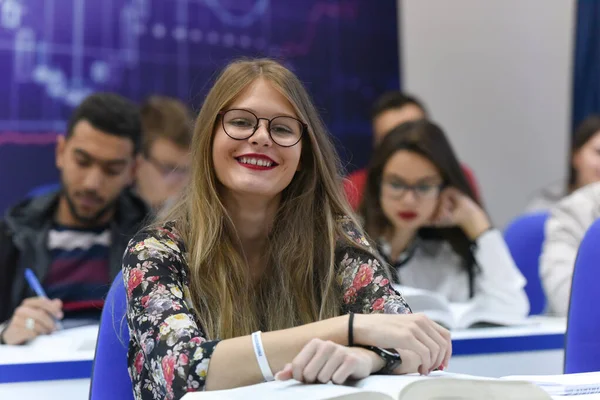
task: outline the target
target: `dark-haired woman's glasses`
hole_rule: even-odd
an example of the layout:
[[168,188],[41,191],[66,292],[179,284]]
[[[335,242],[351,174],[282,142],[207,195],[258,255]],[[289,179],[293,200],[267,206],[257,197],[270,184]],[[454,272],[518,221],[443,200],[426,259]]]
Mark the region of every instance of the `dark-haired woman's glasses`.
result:
[[384,180],[383,185],[383,194],[390,197],[390,198],[399,199],[403,198],[411,190],[417,200],[425,200],[437,198],[443,188],[444,184],[423,183],[412,185],[396,180]]
[[259,129],[260,120],[265,120],[267,123],[267,130],[272,141],[282,147],[292,147],[298,143],[307,127],[305,123],[295,118],[287,116],[278,116],[271,119],[264,118],[260,118],[251,111],[243,109],[231,109],[219,112],[225,133],[231,138],[237,140],[245,140],[251,137]]

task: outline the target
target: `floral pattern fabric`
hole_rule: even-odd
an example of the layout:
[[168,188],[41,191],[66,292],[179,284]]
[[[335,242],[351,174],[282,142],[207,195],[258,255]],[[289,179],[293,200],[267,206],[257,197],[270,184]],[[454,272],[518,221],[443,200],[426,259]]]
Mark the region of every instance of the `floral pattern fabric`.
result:
[[[184,244],[170,223],[160,228],[144,230],[136,235],[130,242],[123,259],[123,274],[128,302],[127,315],[130,337],[128,358],[135,399],[179,399],[187,392],[203,390],[211,356],[219,340],[207,340],[195,317],[189,289],[189,271],[186,260]],[[344,240],[339,240],[336,252],[336,259],[339,266],[338,282],[344,292],[342,313],[410,313],[410,309],[400,294],[392,288],[383,267],[375,256],[369,252],[350,246]],[[342,219],[341,223],[346,233],[359,244],[369,248],[369,243],[347,219]]]

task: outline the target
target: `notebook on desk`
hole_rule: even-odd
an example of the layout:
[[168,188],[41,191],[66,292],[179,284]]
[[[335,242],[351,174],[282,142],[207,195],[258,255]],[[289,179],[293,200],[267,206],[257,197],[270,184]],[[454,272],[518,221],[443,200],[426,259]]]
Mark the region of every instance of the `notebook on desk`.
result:
[[551,395],[556,396],[569,396],[589,394],[600,394],[600,372],[591,372],[587,373],[570,374],[558,375],[543,375],[511,376],[505,377],[504,379],[528,381],[533,383],[541,388]]
[[190,393],[184,396],[182,400],[244,400],[248,399],[299,400],[313,399],[318,400],[353,400],[357,399],[374,400],[440,400],[451,399],[474,400],[484,399],[495,400],[550,400],[551,398],[546,392],[529,382],[483,378],[465,375],[437,372],[426,377],[415,375],[393,376],[374,375],[358,381],[344,385],[332,385],[303,384],[296,381],[276,382],[265,383],[241,388],[219,391]]
[[85,325],[56,331],[49,335],[45,335],[39,336],[24,346],[34,348],[46,351],[46,349],[53,350],[63,350],[79,352],[80,351],[95,351],[99,325]]

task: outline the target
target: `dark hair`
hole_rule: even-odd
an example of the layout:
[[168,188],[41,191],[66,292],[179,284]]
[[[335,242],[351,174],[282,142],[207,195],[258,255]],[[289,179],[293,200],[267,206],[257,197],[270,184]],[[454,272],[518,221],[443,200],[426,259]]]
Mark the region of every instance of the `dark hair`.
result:
[[[390,131],[390,132],[377,147],[368,168],[366,188],[360,210],[365,222],[365,230],[371,238],[379,238],[391,224],[383,212],[380,200],[381,187],[383,171],[390,158],[400,150],[405,150],[414,152],[426,158],[436,166],[442,178],[444,186],[454,187],[481,205],[477,199],[446,136],[439,126],[427,120],[405,122]],[[443,228],[424,227],[417,234],[424,239],[449,243],[453,249],[464,260],[464,268],[468,271],[471,297],[474,292],[473,284],[476,267],[474,256],[471,249],[472,243],[460,227]]]
[[161,138],[171,141],[178,147],[186,150],[190,147],[192,136],[193,120],[191,112],[185,104],[179,100],[172,98],[161,96],[152,96],[145,101],[141,107],[141,119],[143,131],[142,138],[142,151],[144,155],[148,155],[153,143],[158,139]]
[[580,124],[575,131],[572,139],[569,163],[569,168],[568,187],[569,191],[574,190],[577,183],[577,172],[573,166],[573,158],[576,152],[580,150],[586,143],[600,131],[600,115],[596,114],[592,114],[585,118]]
[[385,111],[402,108],[408,105],[412,105],[416,106],[422,110],[424,115],[427,116],[427,110],[421,101],[414,96],[397,91],[391,91],[383,94],[374,102],[371,111],[371,120],[373,120]]
[[82,120],[89,122],[93,127],[109,134],[129,139],[134,143],[134,153],[138,152],[140,148],[141,138],[141,123],[139,109],[135,103],[115,93],[96,93],[87,97],[73,112],[68,122],[66,138],[71,138],[75,125]]

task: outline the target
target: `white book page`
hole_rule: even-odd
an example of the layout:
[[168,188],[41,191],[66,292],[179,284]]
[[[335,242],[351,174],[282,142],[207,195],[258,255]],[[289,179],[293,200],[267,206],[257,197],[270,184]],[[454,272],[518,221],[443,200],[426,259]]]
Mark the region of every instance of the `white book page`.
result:
[[383,392],[397,398],[401,390],[414,382],[435,380],[442,379],[472,380],[499,381],[496,378],[482,377],[463,374],[443,372],[444,371],[435,371],[425,377],[417,374],[397,375],[372,375],[366,378],[352,384],[352,386],[368,390]]
[[515,326],[533,324],[526,318],[512,314],[508,314],[504,312],[494,312],[494,307],[483,300],[476,297],[470,301],[462,303],[451,303],[450,306],[456,322],[456,329],[466,329],[477,323],[483,323],[502,326]]
[[278,400],[306,400],[310,399],[319,400],[339,399],[356,400],[360,399],[375,400],[395,400],[381,393],[367,392],[352,387],[332,384],[303,384],[294,380],[282,382],[276,381],[227,390],[212,391],[189,393],[184,396],[181,400],[242,400],[255,399]]
[[521,382],[492,380],[470,379],[466,380],[456,379],[449,379],[444,377],[424,382],[413,382],[404,388],[397,400],[479,400],[483,399],[490,400],[551,400],[550,396],[540,388],[528,382]]
[[455,399],[472,400],[481,399],[502,400],[506,399],[517,400],[549,400],[550,396],[542,390],[528,382],[519,382],[466,375],[441,372],[435,372],[427,376],[412,375],[394,376],[374,375],[362,380],[343,386],[330,384],[322,385],[314,385],[304,384],[294,381],[264,383],[230,390],[189,393],[182,400],[237,400],[256,399],[279,400],[327,400],[331,399],[360,400],[446,400],[450,398]]
[[215,400],[219,399],[230,400],[263,399],[286,400],[304,400],[313,399],[317,400],[336,399],[363,399],[384,400],[397,399],[402,389],[409,384],[416,381],[440,378],[477,379],[487,380],[492,378],[485,378],[473,377],[469,375],[455,374],[443,372],[435,372],[427,376],[420,376],[416,374],[396,376],[390,375],[374,375],[356,382],[350,382],[346,385],[320,384],[303,384],[293,380],[282,382],[277,381],[227,390],[190,393],[184,396],[182,400]]
[[0,364],[15,364],[38,363],[83,360],[92,360],[94,356],[97,336],[98,332],[98,326],[87,326],[78,328],[57,331],[49,335],[43,335],[36,338],[30,342],[24,345],[0,345]]
[[414,374],[408,375],[373,375],[352,384],[355,387],[367,390],[385,393],[394,399],[397,399],[402,389],[411,383],[417,381],[430,379],[433,377],[421,376]]
[[524,380],[533,382],[548,383],[557,383],[565,385],[594,384],[594,383],[600,385],[600,372],[590,372],[586,373],[567,374],[557,375],[520,375],[503,377],[503,379],[518,380]]
[[29,342],[25,347],[45,350],[50,349],[53,351],[65,350],[70,351],[95,351],[96,342],[99,328],[98,325],[90,325],[70,329],[58,330],[49,335],[42,335]]
[[461,374],[455,374],[440,371],[436,371],[427,376],[420,376],[416,374],[397,376],[374,375],[355,383],[354,386],[375,391],[385,392],[395,399],[417,400],[433,399],[491,399],[548,400],[549,396],[542,390],[527,382],[519,382]]

